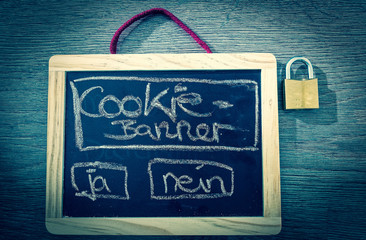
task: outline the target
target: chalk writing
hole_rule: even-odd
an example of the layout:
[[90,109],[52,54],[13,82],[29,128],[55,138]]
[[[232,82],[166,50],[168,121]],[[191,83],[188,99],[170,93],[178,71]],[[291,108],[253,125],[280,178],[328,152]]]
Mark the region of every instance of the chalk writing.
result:
[[230,108],[234,106],[235,105],[228,103],[230,102],[219,100],[213,102],[211,103],[217,106],[221,109]]
[[[233,130],[246,131],[244,130],[238,129],[228,124],[213,123],[212,130],[212,137],[208,137],[210,131],[210,127],[205,123],[198,124],[195,130],[196,136],[191,134],[191,124],[184,120],[179,121],[175,126],[175,134],[169,133],[169,123],[165,121],[161,122],[160,124],[154,123],[155,135],[153,134],[150,126],[143,124],[134,127],[132,126],[136,124],[136,120],[117,120],[119,121],[114,121],[110,124],[115,125],[120,124],[123,131],[124,135],[103,134],[105,137],[118,140],[129,140],[134,138],[137,136],[143,136],[148,135],[152,140],[159,141],[161,138],[161,129],[165,129],[165,137],[171,139],[178,139],[179,141],[183,141],[183,137],[182,128],[186,129],[186,134],[191,141],[195,141],[200,140],[207,142],[215,142],[219,143],[220,139],[219,134],[219,129]],[[204,131],[203,135],[201,130],[205,130]]]
[[[85,98],[89,94],[94,90],[98,89],[102,92],[104,92],[104,88],[100,86],[96,86],[88,89],[83,92],[79,99],[78,103],[81,104],[77,107],[81,113],[89,117],[97,118],[99,117],[114,118],[119,116],[122,114],[126,117],[135,118],[139,117],[142,112],[142,102],[140,97],[133,96],[129,95],[124,97],[121,101],[115,95],[108,95],[103,98],[100,102],[98,106],[99,114],[91,113],[85,111],[82,107],[83,102]],[[169,92],[169,87],[159,93],[154,97],[150,101],[150,93],[151,83],[147,83],[146,88],[145,95],[144,116],[148,116],[154,108],[162,111],[164,113],[174,122],[176,122],[177,116],[177,106],[179,106],[181,110],[191,116],[198,117],[209,117],[213,114],[211,112],[203,113],[196,112],[189,109],[184,105],[188,104],[192,106],[198,105],[202,103],[202,99],[200,94],[196,93],[187,93],[181,94],[177,97],[172,97],[170,103],[171,101],[171,106],[167,107],[162,104],[159,100],[163,97]],[[117,107],[118,111],[114,113],[107,112],[104,106],[109,101],[113,102]],[[124,106],[128,101],[132,101],[136,103],[138,107],[135,111],[131,111],[126,110]],[[72,88],[75,94],[78,94],[74,83],[70,82]],[[218,101],[214,102],[214,105],[225,101]]]
[[[217,81],[213,80],[184,78],[180,79],[172,78],[163,79],[155,78],[121,77],[107,77],[101,76],[76,79],[70,82],[73,99],[73,110],[75,122],[75,145],[82,151],[102,149],[170,150],[205,151],[257,151],[258,137],[259,102],[258,93],[258,86],[255,81],[247,80],[227,80]],[[224,99],[226,95],[216,95],[212,97],[209,92],[199,92],[203,85],[207,85],[216,91],[228,92],[239,89],[246,91],[253,89],[249,92],[255,100],[247,106],[252,113],[245,115],[240,115],[245,121],[236,120],[235,124],[227,117],[240,111],[242,107],[229,99]],[[90,145],[86,142],[83,122],[88,119],[94,119],[103,125],[108,124],[110,128],[103,128],[101,135],[105,140],[106,144]],[[102,85],[106,81],[118,81],[120,88],[125,83],[135,81],[137,88],[124,88],[123,95]],[[94,81],[94,85],[87,84],[87,88],[78,87],[80,83]],[[249,122],[250,126],[244,125],[240,122]],[[195,85],[199,85],[194,92]],[[226,119],[223,123],[220,119]],[[99,129],[93,129],[95,133]],[[227,136],[236,136],[235,138]]]
[[151,198],[159,200],[182,199],[196,199],[215,198],[230,197],[234,192],[234,172],[232,168],[224,164],[213,161],[197,160],[180,160],[156,158],[150,161],[148,165],[148,172],[150,179],[150,188]]
[[[112,199],[125,200],[129,200],[129,195],[127,189],[127,178],[128,176],[126,167],[118,164],[113,163],[91,162],[83,162],[79,163],[75,163],[71,168],[71,180],[72,186],[76,192],[75,191],[75,196],[82,197],[86,197],[95,202],[98,198]],[[87,181],[83,180],[77,181],[81,178],[87,178]],[[110,173],[117,171],[117,174],[112,174]],[[109,183],[113,183],[113,189],[111,184]],[[88,185],[84,183],[86,182],[89,184]]]

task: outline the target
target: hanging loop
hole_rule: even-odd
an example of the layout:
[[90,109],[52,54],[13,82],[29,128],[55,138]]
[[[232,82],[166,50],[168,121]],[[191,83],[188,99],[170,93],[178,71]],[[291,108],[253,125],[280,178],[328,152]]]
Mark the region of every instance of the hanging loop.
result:
[[163,14],[167,16],[176,23],[192,37],[202,48],[206,50],[207,53],[212,53],[211,49],[209,48],[207,44],[203,41],[189,28],[175,16],[171,13],[165,9],[161,8],[155,8],[148,10],[138,14],[133,17],[123,24],[115,33],[111,41],[110,46],[110,53],[112,54],[116,54],[117,49],[117,45],[120,34],[128,27],[133,23],[138,20],[149,15],[154,14]]

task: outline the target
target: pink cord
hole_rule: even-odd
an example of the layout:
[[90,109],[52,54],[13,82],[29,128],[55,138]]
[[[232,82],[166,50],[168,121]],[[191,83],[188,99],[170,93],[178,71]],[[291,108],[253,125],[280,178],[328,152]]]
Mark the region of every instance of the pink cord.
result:
[[128,27],[134,22],[142,18],[148,16],[146,15],[161,13],[166,15],[169,17],[183,29],[204,49],[205,49],[207,53],[212,53],[211,49],[209,48],[207,44],[203,41],[189,28],[176,17],[171,13],[165,9],[161,8],[153,8],[151,9],[143,12],[136,15],[123,24],[115,33],[111,41],[110,46],[110,53],[112,54],[116,54],[117,48],[117,44],[120,34]]

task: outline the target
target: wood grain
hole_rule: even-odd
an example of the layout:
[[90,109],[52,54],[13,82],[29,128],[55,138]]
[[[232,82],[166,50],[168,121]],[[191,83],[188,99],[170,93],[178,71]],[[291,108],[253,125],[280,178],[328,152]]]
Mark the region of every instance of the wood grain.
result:
[[62,212],[63,176],[64,144],[65,122],[65,72],[49,71],[49,90],[48,94],[49,98],[48,105],[48,112],[47,145],[47,174],[46,197],[46,218],[52,217],[62,218]]
[[47,218],[47,227],[52,233],[57,234],[88,235],[176,235],[187,235],[188,231],[192,235],[271,235],[280,231],[280,217],[268,217],[264,218],[260,217],[246,218],[235,217],[201,218],[186,218],[183,220],[179,218],[172,218],[158,218],[154,219],[150,218],[103,218],[103,220],[96,218],[68,218],[64,219],[56,218]]
[[[278,117],[278,100],[277,95],[272,89],[277,89],[276,66],[276,62],[273,58],[274,63],[273,66],[262,71],[262,82],[262,121],[262,130],[263,164],[263,173],[264,179],[263,183],[264,193],[264,216],[273,217],[281,216],[281,204],[277,204],[281,202],[280,179],[280,175],[276,173],[280,172],[279,155]],[[272,159],[278,159],[275,161]]]
[[[0,178],[0,239],[64,239],[69,237],[50,235],[45,228],[47,117],[48,61],[51,56],[63,54],[108,54],[110,41],[115,31],[133,15],[157,6],[165,8],[178,17],[205,41],[215,53],[256,52],[269,52],[276,56],[277,64],[281,182],[282,229],[280,235],[251,237],[249,239],[366,239],[366,73],[366,2],[361,0],[335,1],[315,0],[311,1],[245,0],[179,1],[147,0],[59,1],[2,0],[0,4]],[[118,46],[118,53],[129,54],[162,53],[204,53],[202,49],[182,30],[164,16],[154,16],[135,25],[123,36]],[[319,80],[319,110],[283,111],[282,82],[285,77],[285,63],[294,56],[305,56],[313,63],[315,77]],[[173,236],[165,239],[247,239],[246,237],[185,237]],[[301,78],[307,75],[305,66],[294,64],[292,76]],[[120,239],[122,237],[100,236],[74,236],[69,239]],[[160,237],[124,238],[121,239],[162,239]]]

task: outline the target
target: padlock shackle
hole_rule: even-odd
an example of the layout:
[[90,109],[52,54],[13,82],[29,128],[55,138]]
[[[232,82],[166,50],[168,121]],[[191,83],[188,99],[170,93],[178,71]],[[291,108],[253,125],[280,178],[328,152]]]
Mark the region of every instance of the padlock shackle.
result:
[[286,66],[286,79],[291,79],[291,65],[296,61],[300,60],[304,62],[305,62],[308,67],[308,69],[309,79],[310,79],[314,78],[313,73],[313,68],[311,63],[307,58],[303,57],[292,57],[294,58],[290,59]]

